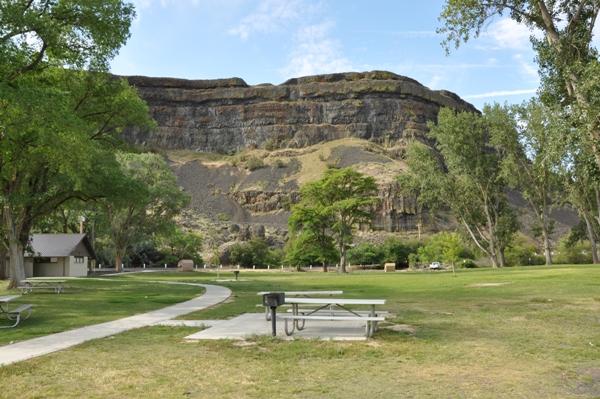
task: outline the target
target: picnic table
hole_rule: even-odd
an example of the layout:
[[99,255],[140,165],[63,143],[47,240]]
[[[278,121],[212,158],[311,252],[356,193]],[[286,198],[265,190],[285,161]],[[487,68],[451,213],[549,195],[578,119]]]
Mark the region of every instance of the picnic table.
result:
[[[21,295],[10,295],[8,296],[0,296],[0,313],[6,313],[11,310],[10,309],[10,302],[13,300],[21,297]],[[3,308],[3,303],[6,307],[6,309]]]
[[[334,295],[340,295],[344,292],[340,290],[320,291],[322,290],[313,290],[311,291],[285,291],[284,293],[286,298],[291,297],[308,297],[328,295],[330,296],[330,298]],[[270,322],[270,315],[269,308],[265,308],[266,312],[266,320]],[[256,294],[260,297],[271,292],[259,292]]]
[[28,279],[20,281],[20,287],[23,294],[31,292],[36,289],[52,289],[58,294],[64,291],[64,287],[63,284],[68,280],[53,279],[34,278]]
[[[285,320],[285,331],[287,336],[292,335],[295,330],[300,330],[304,329],[306,320],[352,321],[361,321],[365,322],[366,336],[371,337],[374,331],[378,330],[378,322],[386,320],[382,315],[388,313],[384,311],[377,311],[375,307],[379,305],[384,305],[387,300],[379,299],[317,298],[285,297],[285,304],[292,304],[291,314],[279,314],[277,317]],[[363,311],[349,308],[350,305],[358,305],[369,306],[371,310]],[[315,309],[300,309],[298,305],[305,305],[317,307]],[[291,330],[288,321],[291,321]]]
[[[0,313],[5,314],[9,320],[16,322],[12,325],[8,326],[0,326],[0,328],[11,328],[16,326],[19,322],[21,317],[21,313],[27,310],[30,311],[25,319],[29,318],[31,314],[31,309],[33,306],[33,304],[25,304],[13,309],[10,308],[10,302],[13,300],[21,297],[21,295],[11,295],[9,296],[0,296]],[[7,307],[4,310],[3,304]]]

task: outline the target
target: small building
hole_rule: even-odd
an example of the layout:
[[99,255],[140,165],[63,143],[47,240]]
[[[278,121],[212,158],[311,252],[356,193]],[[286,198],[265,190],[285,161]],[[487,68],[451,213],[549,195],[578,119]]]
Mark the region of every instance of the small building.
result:
[[88,266],[90,259],[96,259],[96,255],[93,247],[86,234],[32,234],[30,244],[32,252],[26,251],[25,254],[24,264],[26,277],[76,277],[87,276],[88,272]]

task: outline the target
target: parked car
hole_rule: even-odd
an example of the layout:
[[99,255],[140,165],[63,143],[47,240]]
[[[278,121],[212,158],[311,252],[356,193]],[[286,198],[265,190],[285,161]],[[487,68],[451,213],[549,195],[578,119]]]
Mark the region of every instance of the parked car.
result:
[[429,267],[431,271],[432,270],[441,270],[442,268],[440,262],[432,262]]

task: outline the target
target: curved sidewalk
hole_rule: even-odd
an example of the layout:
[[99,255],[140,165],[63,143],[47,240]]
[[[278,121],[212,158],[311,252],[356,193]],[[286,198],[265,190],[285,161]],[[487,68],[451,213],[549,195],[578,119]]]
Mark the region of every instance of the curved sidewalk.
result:
[[128,330],[153,325],[186,314],[219,304],[229,298],[231,291],[227,288],[213,285],[186,283],[170,283],[175,284],[197,285],[205,288],[206,292],[200,297],[162,309],[113,321],[59,333],[0,347],[0,366],[2,366],[54,352],[94,339],[110,336]]

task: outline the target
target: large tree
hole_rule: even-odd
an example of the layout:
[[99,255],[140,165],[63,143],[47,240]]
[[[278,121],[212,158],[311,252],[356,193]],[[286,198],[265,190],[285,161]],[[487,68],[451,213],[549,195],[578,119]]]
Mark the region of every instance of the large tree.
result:
[[[306,183],[301,189],[301,202],[292,208],[291,225],[291,230],[305,235],[303,239],[309,245],[319,245],[324,242],[322,259],[324,259],[330,242],[326,237],[331,237],[337,245],[340,261],[340,273],[346,273],[346,251],[354,236],[354,230],[361,225],[369,224],[373,216],[371,206],[376,203],[375,197],[378,191],[375,179],[369,176],[365,176],[352,168],[330,169],[326,170],[323,177],[317,181]],[[311,240],[307,235],[314,236]]]
[[557,171],[564,153],[561,137],[563,136],[563,121],[556,109],[545,106],[537,101],[533,100],[522,105],[501,107],[497,104],[488,108],[488,116],[494,120],[489,126],[492,144],[501,155],[501,174],[510,187],[517,190],[528,203],[536,218],[534,231],[541,239],[547,265],[552,264],[552,247],[550,237],[553,232],[554,221],[549,214],[554,202],[553,197],[558,190],[560,181]]
[[415,195],[421,208],[427,205],[432,212],[445,208],[450,210],[479,248],[487,254],[495,268],[505,266],[504,250],[510,243],[514,234],[519,229],[515,211],[507,203],[505,188],[506,184],[501,175],[499,155],[490,147],[488,132],[490,121],[485,112],[483,116],[473,113],[455,111],[444,107],[438,115],[438,124],[429,123],[430,130],[429,137],[437,142],[436,148],[441,156],[441,160],[426,146],[418,142],[411,143],[407,155],[408,173],[399,176],[403,192],[408,195]]
[[143,154],[119,153],[118,158],[124,177],[120,182],[115,182],[125,189],[127,194],[105,199],[98,203],[110,222],[109,235],[114,245],[115,253],[115,266],[117,271],[121,270],[121,264],[133,244],[144,240],[157,233],[166,232],[172,230],[173,219],[189,202],[189,197],[178,188],[177,179],[161,156],[148,153]]
[[596,0],[447,0],[440,19],[445,25],[437,31],[447,36],[443,44],[448,52],[451,45],[458,47],[461,42],[470,40],[471,36],[477,37],[492,19],[506,15],[513,20],[528,27],[532,31],[542,32],[545,37],[541,40],[532,35],[531,39],[533,48],[536,53],[542,85],[540,91],[542,100],[549,105],[569,105],[573,125],[584,133],[580,136],[581,143],[590,148],[595,157],[596,162],[600,167],[600,120],[598,116],[600,108],[600,100],[597,94],[600,90],[600,66],[597,49],[592,45],[593,34],[600,7],[600,2]]
[[9,287],[13,288],[24,278],[23,253],[29,238],[29,233],[35,221],[53,211],[73,198],[86,199],[104,195],[111,189],[110,178],[118,168],[113,152],[119,129],[129,123],[149,127],[147,108],[128,85],[107,75],[108,64],[129,36],[129,28],[134,14],[132,5],[118,0],[92,0],[70,1],[42,0],[0,1],[0,193],[11,257],[11,279]]
[[[0,141],[0,191],[9,244],[11,261],[11,278],[10,287],[14,287],[25,277],[23,265],[23,251],[27,245],[30,232],[36,220],[46,216],[73,199],[84,200],[106,196],[116,189],[113,180],[120,171],[114,155],[115,146],[119,141],[119,130],[130,123],[149,127],[147,107],[137,96],[134,90],[123,81],[115,79],[105,74],[50,68],[33,77],[30,82],[23,83],[12,91],[2,93],[4,99],[9,99],[3,117],[6,128],[4,136]],[[19,80],[30,80],[23,75]]]

